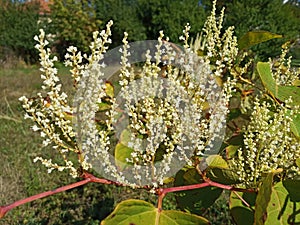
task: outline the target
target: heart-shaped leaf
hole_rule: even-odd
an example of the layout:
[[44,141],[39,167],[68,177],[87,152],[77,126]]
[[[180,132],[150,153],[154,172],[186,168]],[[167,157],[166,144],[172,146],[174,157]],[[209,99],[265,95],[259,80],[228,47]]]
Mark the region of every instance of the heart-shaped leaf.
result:
[[171,210],[163,211],[165,210],[160,211],[151,204],[145,201],[139,200],[130,199],[122,202],[117,205],[115,209],[106,219],[101,222],[101,225],[163,225],[209,225],[209,222],[205,218],[195,215],[189,213],[185,213],[180,211]]

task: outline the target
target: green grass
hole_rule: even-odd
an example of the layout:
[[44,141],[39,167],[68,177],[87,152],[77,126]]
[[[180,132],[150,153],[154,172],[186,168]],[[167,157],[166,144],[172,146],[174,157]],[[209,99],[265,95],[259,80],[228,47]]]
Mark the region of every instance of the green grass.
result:
[[[21,105],[17,98],[23,95],[31,97],[40,91],[41,81],[39,75],[38,67],[32,67],[28,68],[6,69],[0,70],[0,155],[1,160],[0,167],[0,205],[8,204],[21,199],[77,181],[69,176],[67,172],[52,172],[52,174],[48,174],[46,168],[39,163],[33,163],[33,160],[36,156],[41,155],[46,158],[51,158],[59,160],[59,158],[51,148],[43,148],[41,145],[41,139],[38,134],[29,129],[34,123],[23,119],[23,113]],[[116,204],[121,201],[130,198],[136,198],[148,201],[155,204],[157,198],[144,190],[133,190],[129,188],[125,188],[95,184],[90,184],[62,193],[39,200],[17,207],[7,214],[4,218],[0,220],[0,224],[6,225],[29,224],[35,225],[68,224],[82,225],[89,224],[97,224],[111,212]],[[228,199],[223,196],[214,206],[207,210],[203,216],[212,220],[213,224],[217,225],[226,224],[228,225],[233,224],[228,214]],[[68,74],[67,70],[62,68],[62,82],[68,93],[72,93],[72,82]],[[168,194],[164,201],[164,209],[176,209],[176,200],[173,194]]]

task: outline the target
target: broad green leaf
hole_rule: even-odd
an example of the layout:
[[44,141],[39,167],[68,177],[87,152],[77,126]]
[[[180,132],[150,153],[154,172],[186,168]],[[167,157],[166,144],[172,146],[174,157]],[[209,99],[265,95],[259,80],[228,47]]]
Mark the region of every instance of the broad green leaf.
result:
[[170,210],[164,211],[163,209],[161,212],[151,204],[147,202],[140,200],[126,200],[118,204],[115,209],[106,219],[101,222],[101,225],[184,225],[209,225],[209,221],[204,218],[199,216],[186,213],[180,211]]
[[210,155],[206,158],[205,159],[206,163],[209,168],[224,168],[224,169],[228,168],[228,164],[227,163],[222,157],[223,156],[217,155]]
[[[231,192],[230,197],[229,205],[231,213],[232,216],[237,225],[253,225],[254,221],[254,208],[256,197],[256,193]],[[244,204],[241,200],[235,193],[237,193],[242,199],[248,203],[251,208]]]
[[[272,189],[272,193],[270,201],[268,205],[267,212],[267,220],[265,221],[265,225],[275,225],[300,224],[300,204],[298,201],[296,202],[293,200],[299,200],[299,183],[294,186],[288,183],[285,183],[285,187],[282,182],[278,182]],[[287,191],[286,186],[288,189]]]
[[257,44],[273,39],[277,38],[281,38],[284,36],[265,31],[252,31],[248,32],[244,35],[238,40],[238,45],[239,49],[246,49],[251,47]]
[[[257,65],[257,69],[263,84],[265,87],[273,97],[280,100],[281,101],[285,101],[289,99],[291,97],[293,101],[292,104],[296,105],[300,105],[300,88],[295,86],[283,86],[277,85],[272,75],[270,67],[270,64],[268,63],[259,62]],[[299,138],[300,136],[300,115],[295,115],[291,124],[291,129],[295,136]]]
[[271,198],[272,189],[274,173],[268,173],[268,174],[263,181],[259,189],[256,200],[255,205],[254,224],[257,225],[263,225],[268,216],[267,213],[267,209],[269,202]]
[[241,183],[241,181],[239,179],[239,177],[233,170],[229,169],[215,168],[211,168],[206,171],[206,176],[212,180],[213,181],[224,184],[228,185]]
[[115,162],[117,167],[121,170],[123,170],[127,167],[134,164],[127,162],[127,159],[131,159],[132,158],[131,154],[133,151],[133,149],[128,147],[127,146],[122,144],[123,143],[118,143],[115,148]]
[[[222,193],[222,189],[214,187],[204,187],[204,188],[186,191],[177,192],[176,195],[177,202],[179,207],[184,210],[192,213],[199,214],[203,213],[204,210],[212,205],[221,194]],[[198,172],[195,168],[183,168],[176,174],[175,179],[174,186],[181,186],[194,184],[201,183],[202,179]]]
[[272,75],[271,71],[270,64],[265,62],[258,62],[257,64],[257,68],[258,72],[263,84],[268,91],[274,98],[278,99],[283,102],[284,101],[289,100],[290,96],[292,98],[293,102],[292,104],[296,105],[300,105],[300,88],[299,88],[295,86],[281,86],[276,84],[275,80]]

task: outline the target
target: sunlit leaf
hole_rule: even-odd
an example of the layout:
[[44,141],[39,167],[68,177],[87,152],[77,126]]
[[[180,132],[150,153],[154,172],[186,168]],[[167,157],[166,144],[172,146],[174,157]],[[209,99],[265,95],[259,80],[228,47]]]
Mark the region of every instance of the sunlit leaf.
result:
[[105,92],[107,95],[108,96],[111,98],[115,97],[114,96],[114,87],[111,83],[107,81],[105,84]]
[[126,200],[118,204],[115,209],[106,219],[101,222],[101,225],[184,225],[209,225],[209,222],[205,218],[195,215],[189,213],[185,213],[180,211],[170,210],[164,210],[160,211],[151,204],[145,201],[140,200],[136,200],[130,199],[131,200]]
[[291,96],[293,102],[290,104],[299,105],[300,105],[300,88],[299,88],[295,86],[281,86],[276,84],[275,80],[272,75],[271,71],[270,64],[265,62],[258,62],[257,67],[258,72],[263,84],[268,91],[274,98],[278,99],[283,102],[289,100]]
[[224,169],[228,168],[228,164],[227,163],[222,157],[223,156],[217,155],[209,155],[205,160],[208,167],[213,168],[224,168]]
[[267,212],[267,220],[265,221],[265,225],[275,225],[300,224],[300,203],[294,201],[299,199],[299,183],[294,184],[287,182],[284,185],[281,181],[272,188],[272,193],[270,201],[268,205]]
[[98,109],[99,111],[103,111],[107,110],[111,108],[111,104],[105,102],[101,102],[99,103],[98,104]]
[[263,181],[259,189],[255,204],[254,224],[257,225],[263,225],[268,216],[267,213],[267,209],[269,202],[271,198],[273,181],[274,173],[268,173],[268,174]]
[[239,49],[246,49],[251,47],[257,44],[273,39],[277,38],[281,38],[284,36],[265,31],[261,31],[252,31],[248,32],[244,35],[238,40],[238,45]]

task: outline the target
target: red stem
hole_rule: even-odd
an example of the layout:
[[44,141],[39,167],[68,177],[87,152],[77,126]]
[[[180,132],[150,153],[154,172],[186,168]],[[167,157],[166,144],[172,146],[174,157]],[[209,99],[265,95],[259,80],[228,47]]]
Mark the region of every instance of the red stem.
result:
[[203,183],[198,184],[194,184],[190,185],[173,187],[167,188],[163,188],[157,189],[156,194],[157,192],[158,198],[158,210],[161,211],[162,209],[162,203],[163,199],[167,193],[182,191],[191,190],[212,186],[220,188],[227,190],[233,191],[248,192],[255,192],[255,190],[250,189],[246,189],[236,188],[232,186],[228,185],[221,184],[210,180],[206,178]]
[[35,195],[29,197],[15,202],[11,204],[5,206],[1,206],[0,209],[0,218],[4,217],[7,212],[14,208],[23,204],[31,202],[35,200],[39,199],[52,195],[65,191],[70,189],[84,185],[92,181],[90,178],[87,178],[83,180],[78,182],[61,187],[53,190],[48,191]]
[[[119,186],[125,186],[120,183],[109,180],[96,177],[89,173],[85,172],[82,176],[84,179],[80,181],[49,191],[45,192],[20,200],[8,205],[0,207],[0,218],[4,217],[6,213],[16,207],[26,203],[52,195],[77,187],[90,183],[95,182],[93,183],[111,184]],[[209,186],[213,186],[224,189],[233,191],[250,192],[255,192],[255,190],[251,190],[235,188],[231,186],[217,183],[212,181],[208,179],[204,179],[204,183],[182,186],[166,188],[160,188],[156,190],[158,197],[158,210],[161,211],[162,209],[162,205],[163,199],[167,193],[173,192],[190,190],[207,187]]]
[[52,195],[71,189],[93,182],[97,183],[110,184],[120,185],[119,183],[104,179],[98,178],[86,172],[83,175],[84,180],[79,181],[56,189],[48,191],[35,195],[29,197],[21,200],[19,200],[11,204],[3,206],[0,207],[0,219],[5,216],[5,214],[14,208],[23,204],[31,202],[35,200],[43,198]]

